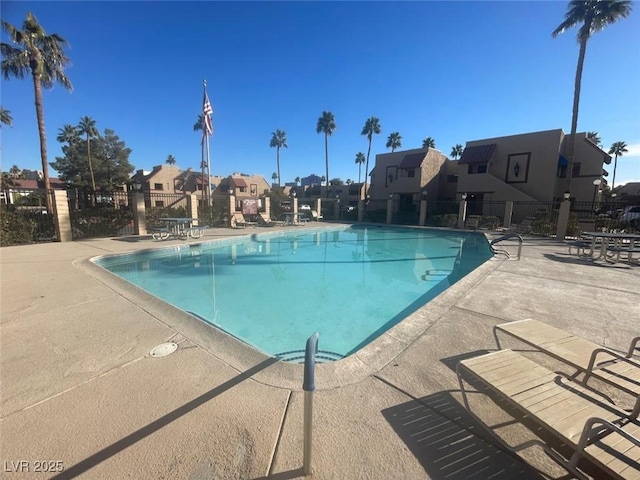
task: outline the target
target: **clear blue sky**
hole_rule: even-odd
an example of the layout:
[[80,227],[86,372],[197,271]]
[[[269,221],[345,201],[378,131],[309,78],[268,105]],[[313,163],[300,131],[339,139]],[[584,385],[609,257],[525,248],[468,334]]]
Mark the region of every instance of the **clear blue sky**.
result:
[[[403,149],[420,147],[425,136],[434,137],[438,149],[448,155],[455,144],[484,138],[559,128],[570,131],[573,88],[578,51],[575,28],[553,40],[551,32],[563,21],[566,1],[439,2],[56,2],[2,1],[2,18],[20,28],[27,12],[31,10],[48,33],[58,33],[69,41],[68,55],[73,64],[66,71],[75,88],[72,94],[57,85],[43,94],[49,161],[62,154],[56,135],[64,124],[76,124],[85,114],[96,120],[98,129],[112,128],[133,151],[129,159],[136,169],[149,170],[173,154],[179,167],[200,169],[200,135],[191,130],[202,107],[202,80],[207,79],[215,132],[211,140],[212,175],[228,175],[235,171],[262,174],[269,180],[276,169],[276,150],[269,147],[271,132],[278,128],[286,131],[289,148],[281,151],[282,182],[314,173],[324,176],[324,140],[314,129],[323,109],[333,112],[338,128],[329,141],[329,177],[358,180],[356,152],[367,152],[367,139],[359,134],[368,116],[379,117],[383,133],[373,139],[370,169],[377,153],[384,153],[387,136],[397,130],[402,136]],[[588,45],[583,78],[578,131],[598,131],[606,149],[618,139],[628,143],[630,152],[619,160],[616,185],[640,179],[640,5],[630,17],[593,36]],[[2,81],[1,104],[12,113],[14,128],[2,127],[2,167],[41,169],[32,82],[28,79]]]

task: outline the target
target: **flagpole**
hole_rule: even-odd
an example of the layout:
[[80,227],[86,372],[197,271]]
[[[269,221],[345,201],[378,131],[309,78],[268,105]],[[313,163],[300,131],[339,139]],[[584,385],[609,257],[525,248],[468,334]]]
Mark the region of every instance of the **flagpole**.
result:
[[[203,132],[205,136],[206,162],[206,172],[207,178],[206,187],[208,200],[208,206],[211,207],[212,205],[211,174],[210,165],[210,148],[209,137],[212,133],[207,130],[203,124]],[[208,97],[206,91],[206,80],[207,79],[203,80],[204,96],[208,101]],[[203,115],[210,115],[207,112],[203,112]],[[206,122],[206,120],[203,116],[203,122]]]

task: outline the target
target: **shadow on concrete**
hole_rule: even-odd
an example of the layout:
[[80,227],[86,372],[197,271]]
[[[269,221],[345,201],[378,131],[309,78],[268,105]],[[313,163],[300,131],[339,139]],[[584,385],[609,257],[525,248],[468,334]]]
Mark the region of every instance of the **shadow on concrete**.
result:
[[442,358],[440,361],[449,368],[456,373],[456,367],[459,362],[462,361],[490,353],[495,350],[485,350],[479,350],[468,352],[458,355],[450,357]]
[[516,455],[504,451],[488,441],[484,435],[483,426],[476,421],[449,392],[444,391],[383,410],[382,414],[423,467],[429,478],[453,480],[489,478],[511,479],[516,478],[520,480],[541,479],[545,477],[519,459]]
[[52,477],[51,480],[71,479],[81,475],[102,462],[117,454],[176,420],[254,375],[280,360],[273,358],[269,358],[194,399],[110,445]]
[[131,236],[112,237],[111,240],[122,242],[133,243],[141,242],[142,241],[146,242],[151,241],[153,240],[151,236],[152,235],[133,235]]
[[546,253],[542,255],[549,260],[558,262],[563,263],[568,263],[580,265],[590,265],[595,267],[599,267],[619,269],[629,269],[632,267],[622,262],[610,263],[605,261],[599,262],[593,259],[589,258],[581,258],[574,255],[570,255],[568,254],[564,255],[548,254]]

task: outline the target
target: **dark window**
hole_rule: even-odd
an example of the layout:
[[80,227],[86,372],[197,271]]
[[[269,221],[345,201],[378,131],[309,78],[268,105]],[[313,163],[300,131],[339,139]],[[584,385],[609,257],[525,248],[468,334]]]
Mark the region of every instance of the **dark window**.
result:
[[487,172],[487,165],[485,164],[480,164],[482,165],[478,165],[477,173],[482,174]]
[[154,183],[154,189],[157,190],[163,190],[163,184],[161,183]]
[[407,173],[407,176],[412,178],[415,177],[415,169],[409,169]]
[[393,175],[388,175],[388,182],[386,183],[391,184],[393,181]]
[[469,174],[473,174],[474,172],[473,166],[474,165],[470,164],[468,165],[468,169],[467,173]]
[[572,169],[572,177],[576,177],[580,176],[581,164],[582,163],[576,162],[578,163],[574,163]]

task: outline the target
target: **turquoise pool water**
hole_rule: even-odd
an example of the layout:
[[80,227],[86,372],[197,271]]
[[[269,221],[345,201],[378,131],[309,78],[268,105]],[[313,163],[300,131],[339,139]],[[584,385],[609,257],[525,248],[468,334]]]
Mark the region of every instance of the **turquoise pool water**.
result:
[[354,226],[313,230],[293,230],[237,238],[220,243],[188,244],[146,252],[99,258],[96,263],[111,272],[171,304],[233,335],[267,354],[290,360],[300,357],[307,338],[316,331],[320,333],[320,357],[325,360],[337,359],[355,352],[413,312],[490,258],[492,253],[486,238],[481,234],[470,232],[452,232],[418,229]]

